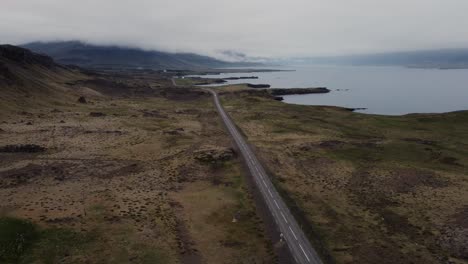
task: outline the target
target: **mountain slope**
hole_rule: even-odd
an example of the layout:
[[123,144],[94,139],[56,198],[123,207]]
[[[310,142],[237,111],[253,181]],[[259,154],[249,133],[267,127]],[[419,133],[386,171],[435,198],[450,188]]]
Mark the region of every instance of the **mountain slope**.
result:
[[58,64],[50,57],[35,53],[23,48],[10,45],[0,45],[0,102],[2,110],[32,107],[66,100],[71,95],[66,91],[69,89],[66,83],[74,80],[86,78],[79,71],[69,69]]
[[50,56],[60,63],[77,65],[83,67],[108,68],[137,68],[139,67],[157,69],[188,69],[211,68],[233,66],[248,66],[254,64],[244,63],[232,63],[219,60],[206,56],[189,53],[171,53],[156,51],[145,51],[140,49],[112,46],[100,46],[87,44],[76,41],[70,41],[66,42],[36,42],[23,45],[26,48]]

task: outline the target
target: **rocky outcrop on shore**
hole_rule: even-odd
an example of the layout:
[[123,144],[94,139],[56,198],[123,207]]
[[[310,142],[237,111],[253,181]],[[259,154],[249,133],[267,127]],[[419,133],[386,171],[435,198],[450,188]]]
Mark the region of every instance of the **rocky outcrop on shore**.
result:
[[[263,89],[266,91],[270,94],[274,96],[290,95],[303,94],[325,93],[329,93],[331,91],[330,90],[324,87],[314,87],[312,88],[283,88]],[[246,85],[250,88],[270,88],[270,85],[266,84],[248,84]]]
[[[319,94],[328,93],[331,91],[324,87],[317,87],[315,88],[283,88],[261,89],[247,89],[238,91],[230,92],[219,92],[219,94],[224,94],[228,93],[237,94],[243,94],[251,96],[258,96],[270,98],[279,101],[284,101],[283,95],[307,94]],[[360,108],[355,110],[361,110]]]
[[268,84],[248,84],[246,85],[250,88],[270,88],[270,85]]
[[256,76],[242,76],[240,77],[234,77],[222,78],[225,80],[237,80],[252,79],[257,79],[260,77]]
[[276,96],[285,95],[304,94],[323,93],[328,93],[331,91],[330,90],[324,87],[317,87],[315,88],[285,88],[271,89],[267,90],[273,95]]

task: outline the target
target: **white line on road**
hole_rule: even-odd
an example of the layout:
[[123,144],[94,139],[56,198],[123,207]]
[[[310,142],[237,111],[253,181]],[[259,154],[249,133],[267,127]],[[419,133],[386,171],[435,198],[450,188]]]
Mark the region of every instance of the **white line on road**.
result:
[[284,212],[280,212],[282,216],[286,223],[288,223],[287,219],[286,218],[283,213]]
[[[264,169],[248,144],[244,141],[243,137],[229,116],[225,112],[219,100],[219,96],[214,91],[210,90],[215,99],[215,105],[225,125],[238,147],[243,156],[247,166],[253,176],[255,184],[257,185],[272,214],[273,219],[276,224],[283,233],[288,233],[287,238],[292,234],[295,240],[288,244],[292,254],[297,263],[304,263],[305,260],[298,249],[298,244],[308,263],[312,263],[307,254],[311,253],[313,258],[313,263],[322,263],[318,258],[313,248],[309,249],[308,243],[305,244],[308,253],[306,251],[301,244],[308,241],[304,239],[300,229],[295,229],[301,239],[300,241],[291,227],[292,226],[298,228],[295,222],[294,217],[290,218],[291,216],[286,217],[284,213],[290,213],[276,191]],[[275,209],[271,205],[272,199],[278,209]],[[271,198],[267,198],[266,190],[268,192]],[[285,222],[281,222],[281,217],[279,217],[279,212],[280,214]],[[278,201],[282,202],[282,207],[280,207]],[[290,233],[288,232],[286,226],[290,229]],[[264,186],[259,182],[262,181]]]
[[297,238],[294,232],[290,226],[289,227],[289,228],[295,239],[297,240]]
[[300,247],[302,251],[307,259],[307,261],[311,262],[310,261],[310,259],[308,257],[301,244],[299,244]]

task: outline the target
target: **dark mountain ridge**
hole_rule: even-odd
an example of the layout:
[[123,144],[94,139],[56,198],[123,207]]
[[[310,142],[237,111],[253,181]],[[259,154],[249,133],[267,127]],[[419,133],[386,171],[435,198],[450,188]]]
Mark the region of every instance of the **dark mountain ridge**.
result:
[[39,105],[47,105],[65,101],[69,99],[73,96],[69,91],[71,91],[66,83],[72,81],[87,78],[79,69],[72,69],[61,65],[57,63],[51,58],[47,56],[33,52],[24,48],[10,45],[0,45],[0,110],[4,112],[8,110],[12,110],[20,108],[31,107]]
[[9,60],[16,63],[25,65],[28,64],[37,64],[48,68],[52,67],[59,66],[59,65],[55,63],[53,59],[45,55],[40,54],[32,52],[29,50],[17,46],[9,45],[0,45],[0,58]]
[[222,67],[247,66],[252,66],[256,64],[252,63],[235,63],[223,61],[206,56],[199,55],[191,53],[172,53],[157,51],[150,51],[134,48],[114,46],[102,46],[87,44],[77,41],[68,41],[66,42],[35,42],[23,45],[22,46],[33,51],[51,56],[58,62],[62,64],[70,64],[90,68],[134,68],[165,69],[204,69]]
[[0,45],[0,83],[11,85],[18,82],[21,82],[22,78],[18,74],[21,70],[30,69],[34,67],[44,68],[51,71],[59,68],[64,69],[64,67],[54,62],[52,58],[44,55],[32,52],[24,48],[19,47],[11,45]]

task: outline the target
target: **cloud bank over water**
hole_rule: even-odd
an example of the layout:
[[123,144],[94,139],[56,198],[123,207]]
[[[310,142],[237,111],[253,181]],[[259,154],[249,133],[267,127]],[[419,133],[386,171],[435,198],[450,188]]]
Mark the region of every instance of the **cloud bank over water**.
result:
[[111,44],[169,51],[195,52],[210,55],[247,54],[251,56],[269,57],[333,55],[388,51],[447,48],[468,47],[468,35],[466,31],[468,24],[468,0],[397,0],[387,1],[365,0],[291,0],[287,1],[267,0],[178,0],[135,0],[131,1],[117,0],[1,0],[0,17],[0,42],[18,44],[32,41],[79,40],[95,44]]

